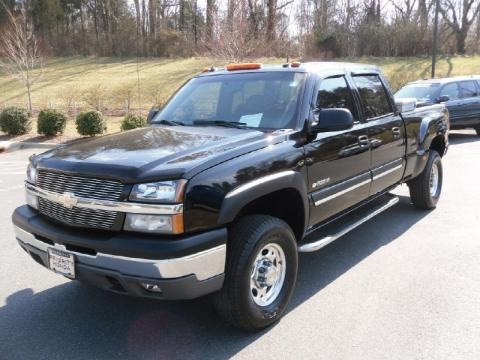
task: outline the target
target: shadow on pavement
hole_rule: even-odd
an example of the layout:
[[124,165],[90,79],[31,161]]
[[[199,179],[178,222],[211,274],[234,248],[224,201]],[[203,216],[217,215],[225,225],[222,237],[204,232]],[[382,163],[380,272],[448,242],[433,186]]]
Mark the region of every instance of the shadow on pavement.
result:
[[[6,305],[0,308],[0,357],[5,356],[9,359],[66,358],[93,358],[100,359],[117,357],[130,358],[180,359],[195,358],[229,358],[267,333],[269,329],[257,334],[248,334],[229,327],[216,318],[209,296],[192,301],[165,302],[127,297],[106,292],[85,286],[75,282],[70,282],[35,294],[31,289],[25,289],[8,296]],[[318,252],[301,255],[298,284],[289,311],[293,310],[375,251],[395,240],[429,213],[416,210],[411,206],[409,198],[402,196],[399,204],[347,235]]]
[[475,142],[479,142],[480,140],[480,136],[477,135],[475,131],[474,131],[470,133],[460,133],[450,132],[449,135],[449,141],[450,145],[457,145],[467,143]]

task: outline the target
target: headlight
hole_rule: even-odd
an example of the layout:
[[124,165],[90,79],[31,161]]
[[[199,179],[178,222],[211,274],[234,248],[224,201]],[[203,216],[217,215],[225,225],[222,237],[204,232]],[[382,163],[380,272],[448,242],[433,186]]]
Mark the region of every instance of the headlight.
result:
[[37,179],[37,169],[30,163],[27,168],[27,179],[29,183],[35,184]]
[[179,180],[175,181],[162,181],[151,183],[147,183],[134,185],[130,195],[130,200],[134,201],[164,203],[175,203],[183,201],[183,192],[186,181],[184,180]]
[[173,234],[178,234],[183,232],[183,214],[171,215],[156,215],[134,214],[129,214],[126,215],[124,230],[131,231],[136,231],[152,233]]

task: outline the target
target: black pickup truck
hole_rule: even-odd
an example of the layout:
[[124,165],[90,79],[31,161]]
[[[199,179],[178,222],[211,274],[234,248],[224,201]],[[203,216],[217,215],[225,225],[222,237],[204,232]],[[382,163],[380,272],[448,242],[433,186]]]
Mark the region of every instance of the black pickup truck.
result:
[[26,181],[27,204],[16,209],[12,217],[18,243],[38,263],[71,279],[77,279],[117,293],[160,299],[190,299],[211,293],[219,315],[235,326],[249,330],[257,330],[272,324],[284,314],[296,283],[298,253],[318,250],[396,203],[399,199],[389,193],[397,184],[408,183],[413,204],[422,210],[436,207],[442,188],[442,159],[448,148],[449,115],[442,104],[416,109],[413,101],[396,103],[378,67],[343,63],[296,63],[268,66],[250,63],[229,65],[224,69],[209,69],[190,80],[174,95],[162,110],[151,112],[149,127],[65,145],[31,158]]

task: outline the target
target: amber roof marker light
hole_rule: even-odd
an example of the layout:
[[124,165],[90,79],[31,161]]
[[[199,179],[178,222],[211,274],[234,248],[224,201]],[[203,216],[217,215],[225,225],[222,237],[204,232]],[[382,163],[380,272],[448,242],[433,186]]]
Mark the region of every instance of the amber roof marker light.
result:
[[300,67],[301,63],[300,61],[294,61],[290,63],[290,67],[295,68],[296,68]]
[[204,67],[201,72],[202,73],[210,72],[214,72],[215,70],[216,69],[212,66],[210,67]]
[[262,64],[258,63],[241,63],[239,64],[230,64],[226,66],[226,70],[228,71],[245,70],[251,70],[260,69],[262,66]]

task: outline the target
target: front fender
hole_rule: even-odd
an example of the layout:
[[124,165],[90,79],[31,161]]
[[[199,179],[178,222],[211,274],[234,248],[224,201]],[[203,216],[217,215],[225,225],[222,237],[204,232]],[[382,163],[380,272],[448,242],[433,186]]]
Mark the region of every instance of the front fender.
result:
[[254,200],[279,190],[290,189],[294,189],[299,192],[303,205],[305,217],[305,226],[307,226],[309,209],[307,189],[303,175],[299,172],[291,170],[286,170],[255,179],[240,186],[227,193],[223,201],[220,211],[218,222],[220,225],[227,224],[234,220],[243,207]]

